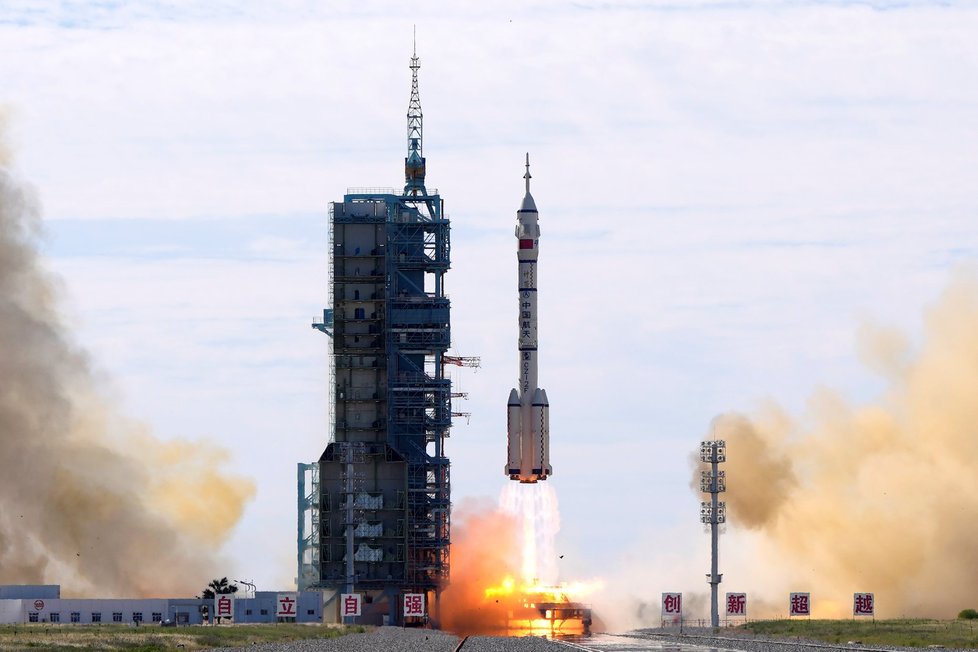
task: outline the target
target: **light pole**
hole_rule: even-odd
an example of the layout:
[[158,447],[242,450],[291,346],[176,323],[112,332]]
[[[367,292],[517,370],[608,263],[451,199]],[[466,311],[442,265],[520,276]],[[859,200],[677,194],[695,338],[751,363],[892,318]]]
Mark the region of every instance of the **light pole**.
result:
[[711,533],[711,572],[707,575],[711,590],[711,627],[719,628],[718,588],[723,576],[718,571],[718,525],[725,523],[725,503],[718,501],[718,494],[725,491],[725,472],[718,469],[719,464],[725,462],[725,440],[710,440],[701,442],[700,451],[701,462],[710,464],[710,469],[702,469],[700,488],[701,492],[710,494],[710,502],[701,502],[700,515],[701,522],[710,525]]

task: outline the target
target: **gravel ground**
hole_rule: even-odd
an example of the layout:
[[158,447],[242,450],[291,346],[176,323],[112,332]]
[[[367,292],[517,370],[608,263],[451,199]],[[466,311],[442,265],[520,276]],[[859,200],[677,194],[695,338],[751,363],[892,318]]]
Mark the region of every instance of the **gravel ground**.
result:
[[[414,629],[405,629],[394,627],[382,627],[370,632],[361,634],[350,634],[333,639],[314,639],[282,643],[268,643],[236,648],[214,648],[211,652],[411,652],[453,652],[461,640],[454,635],[434,630]],[[568,652],[567,647],[535,637],[508,638],[473,636],[466,641],[461,652]]]
[[[461,640],[454,635],[434,630],[382,627],[367,633],[346,635],[335,639],[297,641],[285,643],[268,643],[236,648],[214,648],[212,652],[453,652]],[[715,635],[712,629],[685,627],[682,635],[675,628],[647,629],[628,633],[627,637],[648,639],[666,644],[683,644],[723,650],[738,650],[744,652],[830,652],[840,650],[851,652],[878,652],[882,650],[891,650],[903,652],[921,652],[921,648],[888,647],[861,645],[837,645],[797,638],[779,639],[761,637],[736,629],[726,629]],[[534,637],[495,637],[473,636],[465,641],[461,652],[568,652],[569,646]],[[580,644],[587,647],[588,642],[585,638]],[[948,648],[947,652],[957,652]]]
[[389,651],[394,652],[453,652],[460,640],[454,635],[434,630],[391,627],[381,627],[370,632],[359,634],[349,634],[332,639],[312,639],[281,643],[267,643],[238,648],[214,648],[211,652],[363,652]]
[[[850,652],[877,652],[883,650],[890,650],[904,652],[921,652],[922,648],[915,648],[895,646],[877,646],[858,644],[840,645],[798,638],[784,639],[777,639],[760,637],[745,631],[730,628],[722,630],[719,634],[714,634],[712,628],[701,628],[685,627],[681,636],[675,628],[648,629],[632,632],[628,636],[715,648],[748,652],[828,652],[834,650],[846,650]],[[957,652],[950,648],[939,648],[948,652]],[[975,652],[972,650],[960,652]]]
[[493,637],[473,636],[466,641],[461,652],[569,652],[569,648],[542,638],[529,636],[525,637]]

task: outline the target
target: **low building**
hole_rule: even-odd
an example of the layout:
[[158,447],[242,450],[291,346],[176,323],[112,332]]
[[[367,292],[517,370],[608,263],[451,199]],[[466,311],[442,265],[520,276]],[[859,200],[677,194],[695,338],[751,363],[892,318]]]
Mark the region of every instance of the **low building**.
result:
[[[213,621],[217,613],[214,599],[172,598],[127,599],[123,598],[60,598],[60,585],[0,585],[0,624],[20,624],[41,623],[97,625],[101,624],[158,625],[163,621],[183,625],[198,625]],[[268,623],[283,622],[322,623],[322,594],[318,592],[260,592],[249,598],[234,596],[231,621],[241,623]]]

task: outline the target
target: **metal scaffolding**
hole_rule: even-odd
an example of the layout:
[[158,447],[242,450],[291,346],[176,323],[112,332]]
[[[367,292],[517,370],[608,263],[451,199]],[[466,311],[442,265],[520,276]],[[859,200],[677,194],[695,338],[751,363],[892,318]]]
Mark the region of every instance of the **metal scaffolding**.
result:
[[349,188],[343,199],[329,206],[329,306],[312,326],[330,337],[329,442],[317,465],[299,465],[299,586],[334,591],[365,592],[365,623],[386,609],[384,622],[398,622],[397,596],[407,593],[432,593],[435,601],[449,574],[450,504],[450,464],[444,448],[452,423],[452,383],[444,368],[463,359],[445,356],[451,344],[450,302],[444,291],[444,275],[450,268],[450,226],[438,190],[425,188],[426,165],[422,144],[422,120],[417,73],[420,66],[416,53],[411,59],[412,87],[408,113],[408,142],[403,191],[385,188]]
[[300,592],[318,580],[320,571],[320,508],[319,463],[308,464],[298,463],[297,470],[298,521],[297,525],[298,539],[298,557],[297,561],[298,571],[296,583]]
[[393,447],[404,456],[408,464],[407,471],[407,582],[417,591],[435,590],[447,578],[450,529],[450,464],[445,452],[445,441],[451,426],[451,381],[445,374],[443,356],[450,345],[450,301],[444,293],[443,275],[450,267],[449,221],[442,213],[442,201],[438,195],[427,195],[422,192],[388,201],[389,210],[387,273],[390,282],[386,338],[390,395],[388,406],[389,437]]

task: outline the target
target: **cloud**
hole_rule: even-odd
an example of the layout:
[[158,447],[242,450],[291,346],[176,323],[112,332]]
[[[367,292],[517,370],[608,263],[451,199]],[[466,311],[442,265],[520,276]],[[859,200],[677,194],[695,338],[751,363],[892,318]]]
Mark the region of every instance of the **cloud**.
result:
[[[458,427],[449,443],[456,496],[498,493],[503,425],[505,396],[515,377],[512,224],[522,191],[522,156],[530,150],[543,234],[541,269],[541,379],[553,403],[555,485],[561,493],[564,535],[591,553],[616,549],[635,532],[630,519],[647,500],[649,474],[663,496],[686,495],[685,468],[674,467],[717,412],[755,404],[776,390],[789,410],[803,404],[813,385],[838,377],[841,392],[859,397],[878,391],[880,380],[853,361],[857,326],[866,315],[920,336],[913,315],[943,284],[947,269],[978,250],[973,175],[978,144],[978,92],[972,82],[978,14],[973,3],[801,3],[755,2],[664,3],[497,3],[476,8],[442,3],[394,10],[372,3],[267,5],[263,4],[126,3],[90,12],[79,4],[6,3],[0,14],[2,101],[14,104],[20,170],[37,184],[51,222],[50,264],[66,276],[75,328],[113,374],[127,408],[166,432],[209,437],[242,450],[241,469],[257,478],[260,492],[233,548],[242,559],[255,560],[249,541],[261,538],[271,560],[293,545],[293,461],[316,459],[325,441],[325,338],[308,328],[326,297],[326,207],[349,187],[401,183],[412,25],[417,21],[429,180],[442,189],[453,224],[453,268],[446,281],[453,301],[453,337],[458,353],[483,357],[481,370],[459,372],[473,422]],[[654,523],[700,536],[690,502],[657,501]],[[599,479],[614,474],[622,501],[608,501]],[[614,526],[595,534],[587,523],[600,510]],[[597,472],[588,460],[609,458]]]

